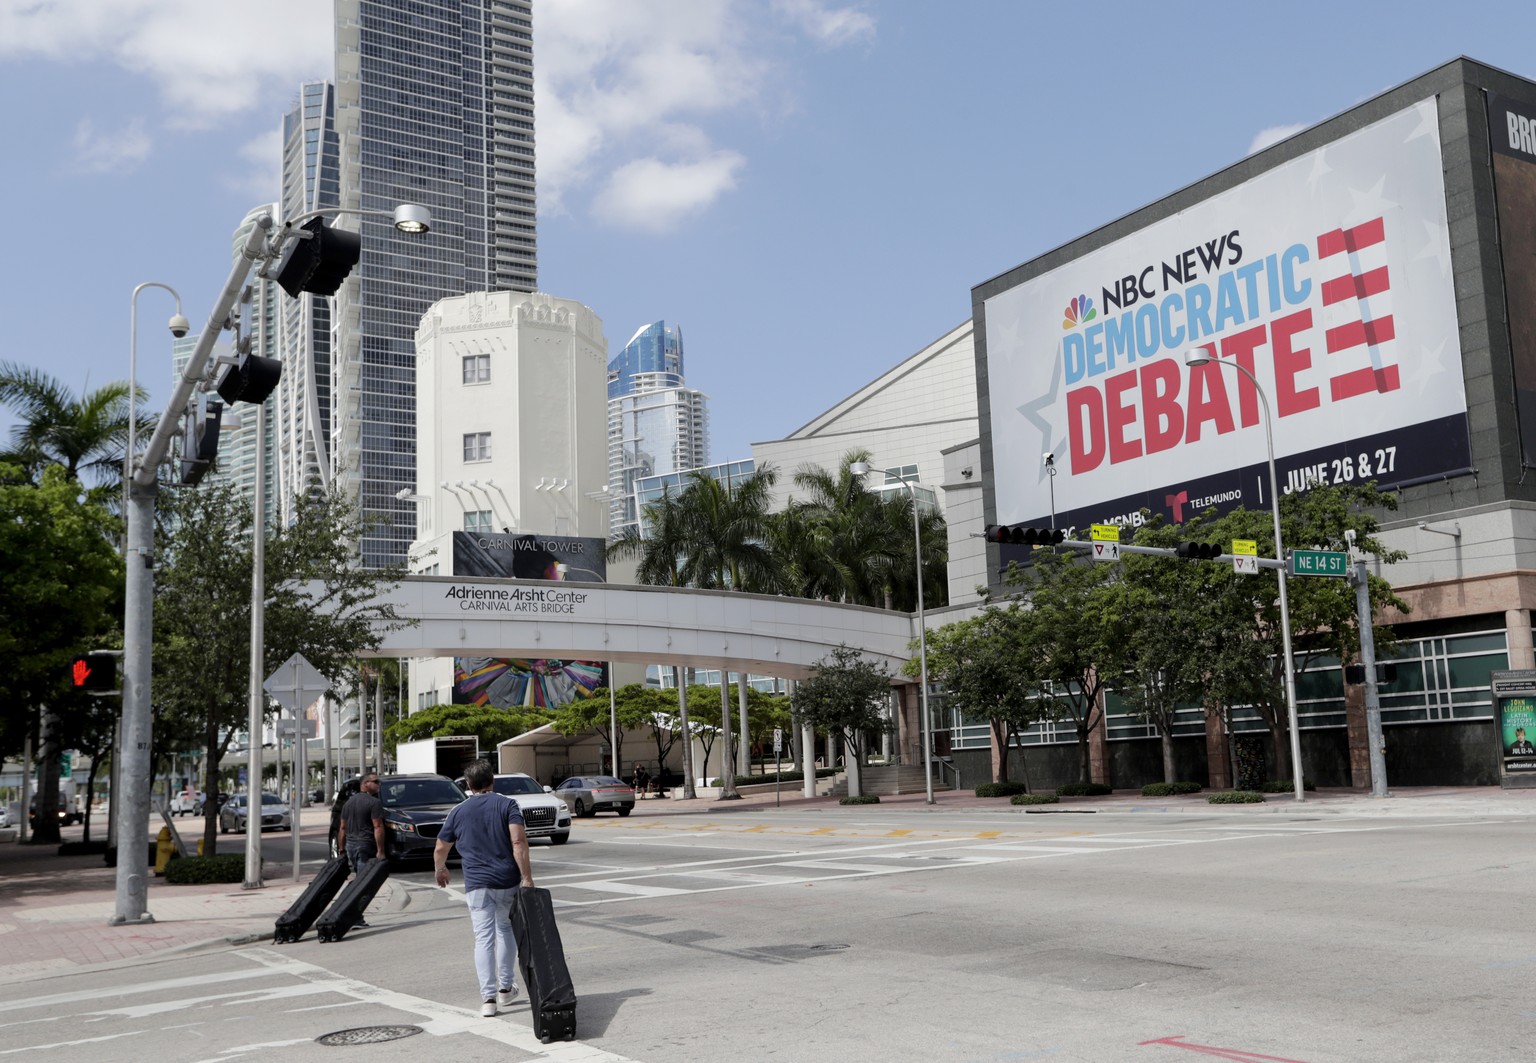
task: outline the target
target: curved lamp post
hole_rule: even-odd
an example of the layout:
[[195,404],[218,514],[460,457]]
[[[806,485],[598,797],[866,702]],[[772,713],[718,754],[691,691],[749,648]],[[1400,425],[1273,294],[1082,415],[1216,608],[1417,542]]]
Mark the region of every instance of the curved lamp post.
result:
[[1282,563],[1278,573],[1288,719],[1295,801],[1304,802],[1304,782],[1301,762],[1294,668],[1288,601],[1288,586],[1279,510],[1279,498],[1274,451],[1271,410],[1265,392],[1252,372],[1235,361],[1214,358],[1209,350],[1197,347],[1186,351],[1184,363],[1192,368],[1212,364],[1235,370],[1251,381],[1258,395],[1264,414],[1270,488],[1270,499],[1277,559]]
[[[932,774],[932,724],[928,698],[928,678],[926,664],[926,626],[923,587],[923,573],[919,518],[914,484],[897,472],[891,472],[907,490],[911,498],[913,518],[920,653],[920,695],[926,800],[926,804],[935,804]],[[861,478],[873,471],[869,462],[861,461],[850,464],[850,473]]]

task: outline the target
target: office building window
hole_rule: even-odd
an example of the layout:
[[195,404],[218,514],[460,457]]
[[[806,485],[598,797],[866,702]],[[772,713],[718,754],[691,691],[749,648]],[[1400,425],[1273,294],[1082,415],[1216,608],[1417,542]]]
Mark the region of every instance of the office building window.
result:
[[473,462],[482,462],[491,460],[491,432],[478,432],[476,433],[464,433],[463,438],[463,459],[466,463]]
[[464,531],[472,533],[487,533],[492,531],[492,512],[487,510],[464,512]]
[[484,383],[490,381],[490,356],[487,354],[468,355],[462,358],[462,381],[465,385]]

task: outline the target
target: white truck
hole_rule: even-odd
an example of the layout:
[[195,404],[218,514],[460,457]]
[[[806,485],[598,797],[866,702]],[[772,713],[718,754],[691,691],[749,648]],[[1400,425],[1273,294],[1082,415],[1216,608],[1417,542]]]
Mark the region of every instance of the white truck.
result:
[[437,774],[453,779],[463,775],[465,766],[479,756],[477,735],[437,737],[399,743],[396,749],[397,771],[402,774]]

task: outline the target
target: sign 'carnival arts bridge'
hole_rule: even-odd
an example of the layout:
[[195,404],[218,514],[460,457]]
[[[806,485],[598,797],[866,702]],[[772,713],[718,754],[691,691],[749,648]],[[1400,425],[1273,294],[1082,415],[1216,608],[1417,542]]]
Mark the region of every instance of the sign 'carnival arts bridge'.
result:
[[716,667],[790,679],[803,678],[838,645],[845,644],[896,674],[911,656],[908,645],[918,635],[912,614],[810,599],[681,588],[485,578],[414,576],[403,578],[386,596],[412,625],[384,633],[374,657],[533,657]]

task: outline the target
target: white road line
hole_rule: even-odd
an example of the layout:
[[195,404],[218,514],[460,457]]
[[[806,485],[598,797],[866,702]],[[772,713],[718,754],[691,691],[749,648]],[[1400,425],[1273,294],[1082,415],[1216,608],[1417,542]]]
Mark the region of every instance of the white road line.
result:
[[160,980],[116,987],[110,987],[5,1001],[0,1002],[0,1012],[82,1002],[94,1002],[107,998],[168,990],[199,989],[215,983],[250,980],[254,975],[249,971],[235,971]]
[[692,892],[690,890],[666,887],[648,886],[617,880],[601,880],[575,884],[561,884],[556,888],[582,889],[603,892],[623,893],[633,896],[649,897],[670,896]]
[[147,1031],[130,1031],[124,1033],[52,1043],[53,1044],[28,1046],[0,1050],[0,1056],[29,1052],[48,1051],[85,1045],[104,1043],[126,1037],[134,1036]]
[[305,980],[324,989],[422,1017],[423,1028],[428,1034],[442,1036],[463,1033],[516,1048],[538,1060],[549,1060],[555,1063],[637,1063],[632,1059],[599,1049],[579,1041],[542,1044],[528,1027],[507,1020],[482,1018],[478,1013],[376,986],[357,979],[338,975],[324,968],[303,962],[265,948],[239,949],[237,953],[272,970]]

